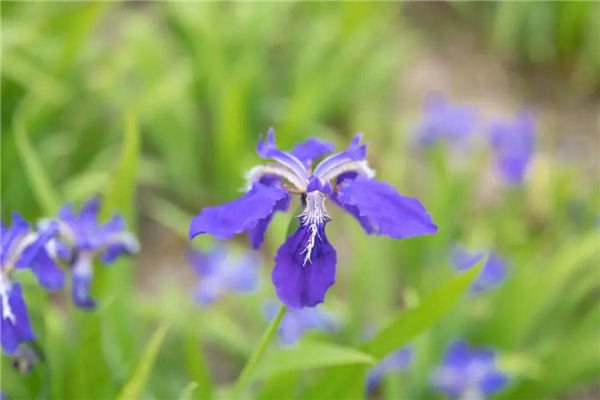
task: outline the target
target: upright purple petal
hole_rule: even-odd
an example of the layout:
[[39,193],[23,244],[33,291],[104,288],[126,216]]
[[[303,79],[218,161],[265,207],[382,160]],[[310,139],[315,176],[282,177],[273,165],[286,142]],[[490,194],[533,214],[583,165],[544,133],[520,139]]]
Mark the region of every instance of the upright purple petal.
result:
[[362,137],[362,133],[358,133],[353,138],[350,145],[347,150],[332,155],[326,158],[319,163],[312,174],[325,180],[328,180],[333,178],[340,174],[357,168],[359,162],[366,158],[367,144],[360,144]]
[[35,238],[23,251],[19,258],[15,263],[15,268],[27,268],[33,263],[38,255],[45,247],[48,242],[55,236],[58,231],[58,224],[56,221],[52,221],[44,229],[39,232]]
[[395,188],[388,184],[358,174],[354,180],[347,179],[338,188],[334,201],[348,211],[358,219],[367,232],[399,239],[437,233],[437,228],[430,216],[420,202],[416,199],[400,195]]
[[16,354],[20,342],[35,340],[35,335],[31,327],[27,310],[22,293],[22,286],[18,283],[12,283],[2,276],[1,289],[0,314],[1,321],[0,324],[0,340],[3,352],[8,355]]
[[[325,224],[320,224],[315,239],[309,226],[302,224],[294,234],[289,236],[286,241],[279,249],[275,258],[275,266],[272,273],[272,279],[279,299],[290,308],[299,309],[306,307],[313,307],[322,302],[328,289],[335,281],[336,251],[329,242],[325,234]],[[305,250],[312,235],[315,241],[310,257],[310,261],[306,262]]]
[[294,155],[292,153],[279,150],[275,143],[274,133],[274,129],[270,128],[267,134],[266,142],[261,137],[256,148],[257,154],[264,159],[273,159],[285,166],[293,172],[304,181],[308,179],[308,174],[305,165]]
[[11,257],[11,253],[15,250],[14,248],[20,239],[29,232],[30,225],[18,212],[14,211],[12,214],[12,222],[10,227],[4,227],[0,241],[0,265],[4,265],[7,260]]
[[306,165],[311,165],[314,161],[320,157],[333,152],[335,148],[334,143],[326,142],[316,138],[308,138],[305,142],[297,144],[290,152],[293,155]]
[[270,216],[275,208],[277,203],[288,196],[287,192],[278,186],[269,186],[258,183],[254,183],[250,191],[234,201],[219,206],[204,208],[199,215],[193,218],[190,225],[189,234],[190,239],[200,234],[210,234],[220,239],[229,239],[235,235],[249,230],[257,226],[260,221]]

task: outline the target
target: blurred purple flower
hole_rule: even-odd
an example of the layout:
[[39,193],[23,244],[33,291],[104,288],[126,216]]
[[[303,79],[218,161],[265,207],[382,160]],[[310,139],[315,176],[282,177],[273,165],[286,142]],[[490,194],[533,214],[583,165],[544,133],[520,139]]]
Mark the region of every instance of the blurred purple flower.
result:
[[[398,239],[436,233],[437,228],[424,208],[418,200],[400,195],[391,185],[373,179],[374,172],[366,163],[366,145],[360,145],[361,133],[354,137],[348,150],[328,156],[321,161],[313,171],[310,167],[315,158],[320,157],[333,149],[333,145],[314,139],[310,139],[294,148],[292,152],[280,151],[275,144],[273,129],[269,129],[266,141],[260,140],[256,149],[259,156],[264,159],[272,159],[276,162],[253,168],[248,174],[248,191],[242,197],[220,206],[204,208],[191,222],[189,232],[190,239],[201,234],[210,234],[220,239],[229,239],[242,232],[248,232],[253,248],[260,247],[269,222],[276,211],[287,211],[291,198],[290,194],[300,193],[305,210],[299,217],[300,225],[295,233],[289,236],[277,252],[272,277],[277,294],[283,303],[292,308],[313,307],[323,302],[327,291],[335,281],[336,251],[329,242],[325,233],[325,225],[331,220],[324,205],[327,197],[355,217],[368,234],[386,235]],[[332,189],[331,180],[337,185]]]
[[482,399],[499,391],[508,384],[508,376],[498,368],[496,360],[496,352],[490,348],[476,349],[472,348],[463,340],[451,343],[441,364],[432,374],[431,379],[433,385],[444,393],[447,397],[473,400]]
[[390,371],[404,371],[408,369],[412,363],[413,359],[413,349],[409,347],[404,347],[393,352],[380,361],[377,365],[370,369],[367,375],[367,392],[373,391],[379,384],[382,378]]
[[[122,216],[116,214],[108,222],[101,224],[98,220],[100,203],[98,198],[92,197],[82,207],[79,214],[75,213],[71,204],[67,204],[59,210],[59,220],[60,234],[72,247],[72,263],[71,267],[72,281],[72,300],[80,308],[89,309],[95,307],[95,302],[90,296],[90,290],[93,277],[93,261],[98,257],[103,264],[109,264],[115,261],[120,255],[136,253],[139,249],[139,243],[133,234],[128,232]],[[68,254],[61,242],[55,242],[56,255],[64,257]]]
[[[478,292],[488,290],[499,284],[506,277],[506,265],[503,259],[497,254],[492,252],[489,255],[480,273],[473,283],[471,287],[474,292]],[[469,253],[464,247],[459,245],[455,245],[450,252],[450,263],[459,271],[465,271],[475,266],[485,255],[481,253]]]
[[194,298],[199,305],[206,305],[210,304],[229,291],[242,292],[250,292],[255,290],[258,286],[259,270],[261,263],[260,257],[256,253],[246,252],[236,255],[229,253],[225,246],[218,245],[207,253],[202,253],[196,250],[191,250],[188,255],[188,260],[195,272],[199,275],[201,279],[194,291]]
[[529,164],[533,157],[535,151],[536,133],[536,122],[532,113],[526,111],[522,111],[511,121],[497,121],[491,124],[488,129],[488,139],[494,151],[494,161],[497,172],[506,183],[510,185],[519,185],[523,183],[527,170]]
[[50,224],[45,230],[38,232],[30,231],[30,224],[22,218],[18,212],[12,212],[12,225],[7,227],[4,223],[0,223],[0,316],[1,320],[0,339],[3,353],[13,355],[21,342],[34,340],[35,336],[30,324],[26,306],[20,284],[12,281],[11,276],[14,270],[27,268],[31,269],[40,285],[49,289],[60,289],[64,284],[64,274],[55,264],[44,259],[44,246],[57,231],[58,227],[56,223]]
[[[306,308],[298,310],[290,309],[285,314],[279,327],[278,334],[282,344],[288,346],[298,342],[307,330],[320,330],[332,332],[337,329],[337,324],[333,315],[317,307],[312,308]],[[276,315],[280,306],[277,301],[270,301],[265,304],[264,309],[266,320],[271,321]]]
[[477,111],[472,107],[450,102],[443,94],[435,92],[428,95],[423,104],[423,113],[422,120],[416,125],[415,132],[418,143],[423,146],[428,146],[440,142],[444,143],[456,148],[466,148],[469,146],[478,121]]

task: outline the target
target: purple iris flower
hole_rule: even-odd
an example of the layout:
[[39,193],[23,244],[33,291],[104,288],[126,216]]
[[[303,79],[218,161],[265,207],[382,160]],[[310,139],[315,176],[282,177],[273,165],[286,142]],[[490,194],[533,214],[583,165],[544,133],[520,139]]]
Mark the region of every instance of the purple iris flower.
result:
[[431,375],[432,384],[443,392],[448,397],[467,400],[480,400],[499,391],[508,384],[508,376],[498,368],[495,351],[489,348],[477,349],[472,348],[463,340],[450,343],[441,365]]
[[45,259],[43,250],[46,243],[58,230],[57,223],[51,224],[44,230],[40,232],[30,232],[30,224],[22,218],[19,213],[13,211],[11,227],[0,223],[0,316],[1,320],[0,339],[3,352],[10,355],[14,354],[17,350],[19,343],[34,340],[35,336],[30,323],[21,285],[10,278],[15,269],[31,269],[40,285],[52,290],[61,288],[64,284],[64,274],[54,263]]
[[416,136],[419,144],[423,146],[428,146],[440,142],[446,143],[453,147],[464,148],[469,145],[473,134],[477,126],[478,118],[476,110],[472,107],[450,102],[445,96],[440,93],[431,93],[426,98],[423,105],[423,115],[422,120],[416,125]]
[[370,392],[374,390],[379,384],[382,378],[390,371],[404,371],[408,369],[412,363],[413,359],[413,349],[409,347],[404,347],[391,353],[382,360],[368,372],[367,379],[367,391]]
[[[316,306],[312,308],[306,308],[298,310],[291,309],[287,311],[283,318],[279,327],[278,334],[282,345],[289,346],[298,342],[307,331],[312,330],[320,330],[332,332],[336,330],[339,325],[333,315]],[[270,301],[265,304],[264,310],[266,319],[270,321],[275,317],[279,309],[279,304],[275,301]]]
[[522,111],[511,121],[498,121],[491,124],[488,129],[488,139],[494,151],[494,161],[496,169],[503,180],[510,185],[519,185],[523,183],[527,170],[529,164],[533,157],[535,151],[536,133],[536,122],[534,116],[530,112]]
[[[98,215],[100,204],[99,199],[95,197],[87,201],[83,206],[79,214],[74,212],[71,204],[64,205],[59,211],[59,227],[61,237],[72,246],[72,263],[71,267],[72,283],[72,300],[80,308],[89,309],[95,307],[95,302],[90,296],[90,292],[93,275],[93,261],[98,257],[103,264],[109,264],[115,261],[120,255],[136,253],[139,249],[139,244],[135,236],[126,230],[126,225],[121,215],[114,215],[108,222],[101,224],[98,220]],[[55,249],[58,256],[67,256],[68,252],[61,243],[55,243]]]
[[[492,252],[489,255],[480,273],[473,283],[471,287],[474,292],[479,292],[491,289],[500,283],[506,277],[506,264],[502,258],[497,254]],[[459,271],[465,271],[475,266],[482,258],[485,255],[481,253],[469,253],[463,246],[455,245],[450,253],[450,263]]]
[[194,291],[194,298],[199,305],[207,305],[211,304],[220,297],[229,291],[242,292],[252,292],[258,287],[259,271],[261,263],[261,259],[256,253],[246,252],[234,255],[229,252],[225,246],[218,245],[207,253],[202,253],[196,250],[191,250],[188,256],[188,261],[195,271],[201,278]]
[[335,282],[336,251],[325,234],[325,225],[331,220],[325,208],[325,202],[328,198],[355,217],[368,234],[384,235],[399,239],[436,233],[437,227],[420,202],[416,199],[400,195],[395,188],[388,184],[374,179],[374,173],[366,161],[366,145],[360,145],[362,134],[356,134],[347,150],[326,157],[312,170],[312,162],[332,150],[334,146],[313,138],[297,146],[290,152],[279,150],[274,142],[274,131],[270,128],[265,141],[259,140],[256,151],[262,159],[271,159],[275,162],[253,168],[248,174],[248,191],[242,197],[220,206],[204,208],[191,222],[189,232],[190,239],[200,234],[210,234],[219,239],[229,239],[242,232],[248,232],[252,246],[257,249],[263,241],[266,228],[274,213],[278,211],[288,211],[292,194],[300,194],[305,209],[299,216],[300,224],[296,232],[288,237],[276,253],[272,279],[278,296],[284,304],[292,308],[313,307],[322,302],[328,289]]

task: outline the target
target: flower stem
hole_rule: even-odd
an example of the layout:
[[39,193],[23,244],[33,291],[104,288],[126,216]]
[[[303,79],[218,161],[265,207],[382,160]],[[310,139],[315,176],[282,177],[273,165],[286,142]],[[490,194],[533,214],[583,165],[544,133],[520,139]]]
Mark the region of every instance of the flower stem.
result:
[[234,386],[232,394],[234,399],[241,399],[243,396],[243,391],[249,380],[253,371],[258,363],[270,342],[277,331],[280,324],[288,308],[282,305],[274,319],[271,322],[262,336],[258,346],[244,367],[237,381]]

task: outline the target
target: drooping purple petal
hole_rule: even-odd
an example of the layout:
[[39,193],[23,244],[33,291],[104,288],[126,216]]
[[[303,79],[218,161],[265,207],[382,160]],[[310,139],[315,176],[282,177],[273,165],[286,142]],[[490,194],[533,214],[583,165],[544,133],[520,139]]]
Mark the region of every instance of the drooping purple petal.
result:
[[305,142],[299,143],[289,152],[300,160],[306,166],[310,165],[317,159],[322,156],[330,153],[334,151],[335,147],[333,143],[323,141],[319,139],[315,138],[308,138]]
[[315,237],[313,236],[314,244],[310,256],[310,261],[306,262],[305,252],[309,241],[314,234],[308,225],[302,224],[297,231],[288,237],[286,241],[279,249],[275,258],[275,266],[272,273],[272,279],[279,299],[290,308],[299,309],[306,307],[313,307],[324,301],[324,297],[328,289],[335,281],[336,251],[329,242],[325,234],[325,224],[319,224]]
[[65,273],[50,256],[45,248],[42,248],[37,254],[30,266],[31,271],[35,276],[39,284],[47,290],[54,291],[63,289],[65,285]]
[[25,302],[23,298],[21,285],[18,283],[9,282],[6,277],[2,277],[1,287],[0,316],[1,320],[0,325],[0,340],[3,352],[8,355],[14,355],[18,348],[20,342],[35,340],[35,335],[31,327],[29,318]]
[[78,307],[84,309],[91,309],[95,308],[96,304],[95,300],[91,298],[91,286],[93,275],[92,254],[86,252],[82,252],[77,255],[71,271],[72,279],[71,295],[73,303]]
[[360,216],[359,220],[367,232],[399,239],[437,233],[437,228],[430,216],[418,199],[408,197],[400,195],[395,188],[388,184],[358,174],[354,180],[347,179],[339,188],[334,201],[355,216]]
[[256,148],[257,154],[264,159],[273,159],[288,168],[304,181],[308,180],[308,174],[305,165],[294,155],[292,153],[279,150],[275,143],[274,133],[274,129],[270,128],[268,131],[266,141],[263,141],[262,136],[259,140],[259,142]]
[[[260,219],[256,225],[248,231],[248,239],[251,245],[254,250],[259,249],[263,242],[267,228],[276,211],[284,212],[288,210],[292,199],[290,195],[283,189],[281,189],[285,192],[285,196],[276,202],[272,212],[267,217]],[[280,180],[278,177],[266,176],[261,178],[260,183],[269,186],[275,186],[280,187]]]
[[288,196],[287,192],[278,186],[267,186],[260,183],[254,183],[250,191],[241,197],[231,202],[219,206],[204,208],[199,215],[193,218],[190,225],[189,234],[190,239],[200,234],[210,234],[220,239],[228,239],[239,233],[247,231],[257,226],[260,221],[270,216],[275,208],[277,203]]
[[24,248],[19,258],[15,263],[15,268],[27,268],[33,263],[34,263],[39,254],[45,247],[48,242],[55,236],[58,231],[58,224],[56,221],[52,221],[42,230],[36,235],[34,240]]

